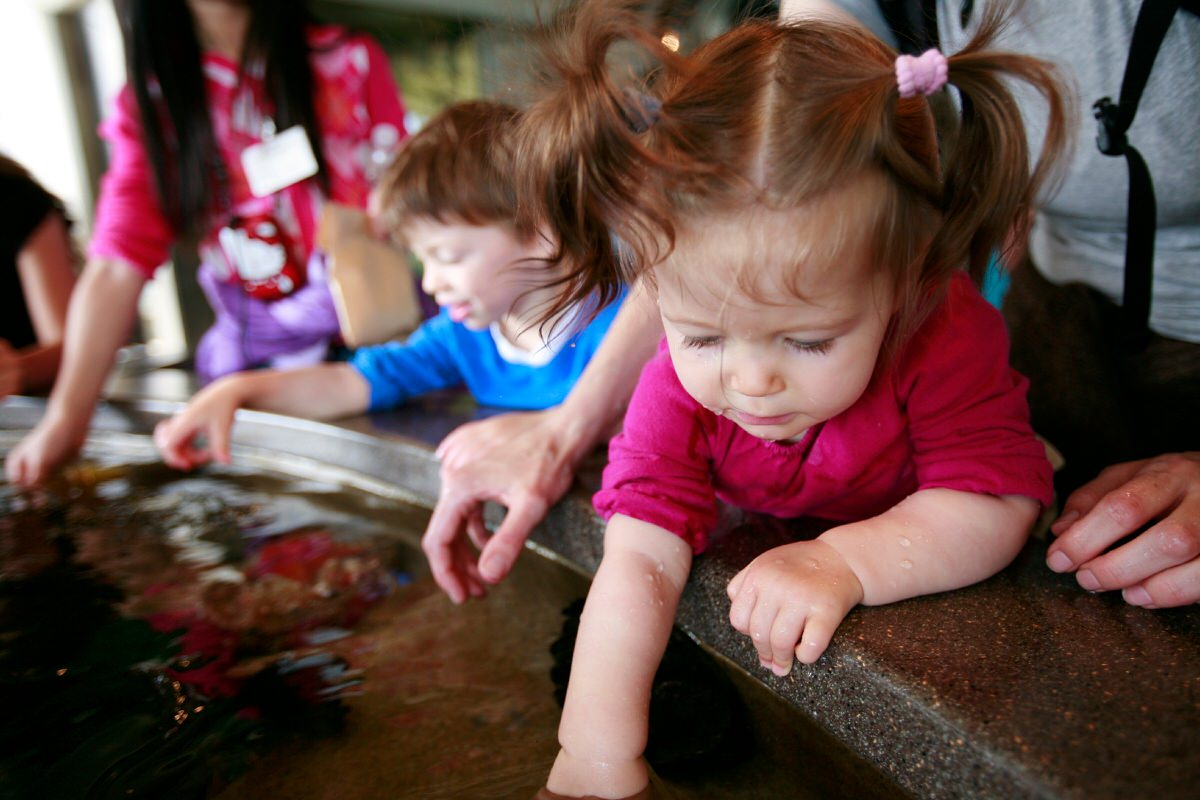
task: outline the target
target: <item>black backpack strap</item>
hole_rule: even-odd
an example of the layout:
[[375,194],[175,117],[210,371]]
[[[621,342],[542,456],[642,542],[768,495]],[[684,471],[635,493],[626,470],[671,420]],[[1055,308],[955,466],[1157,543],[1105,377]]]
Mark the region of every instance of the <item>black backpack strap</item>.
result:
[[877,0],[878,8],[896,40],[899,52],[910,55],[918,55],[931,48],[939,48],[937,24],[937,0]]
[[1149,335],[1148,323],[1151,303],[1156,216],[1156,204],[1151,176],[1143,157],[1128,141],[1126,134],[1134,119],[1139,102],[1162,42],[1177,10],[1181,7],[1200,14],[1200,0],[1143,0],[1136,21],[1118,103],[1114,104],[1110,97],[1101,98],[1093,106],[1099,125],[1097,144],[1102,154],[1126,157],[1129,175],[1126,260],[1122,305],[1130,344],[1136,346],[1144,345]]

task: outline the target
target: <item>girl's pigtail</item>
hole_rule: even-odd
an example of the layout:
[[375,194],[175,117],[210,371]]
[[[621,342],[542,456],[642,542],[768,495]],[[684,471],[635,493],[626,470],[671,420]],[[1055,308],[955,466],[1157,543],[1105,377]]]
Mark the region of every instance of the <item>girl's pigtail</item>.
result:
[[517,134],[517,158],[525,173],[518,193],[524,215],[559,241],[557,259],[567,270],[559,300],[543,314],[550,319],[567,307],[595,295],[598,309],[615,298],[624,284],[631,284],[638,275],[639,260],[671,246],[674,236],[661,183],[661,162],[642,140],[659,113],[659,101],[649,92],[620,86],[610,73],[609,54],[619,43],[632,42],[664,64],[681,64],[643,25],[634,2],[585,2],[550,33],[543,55],[547,93],[527,109]]
[[[1069,141],[1065,99],[1051,64],[1032,57],[987,50],[1010,18],[1009,10],[998,4],[991,6],[976,35],[961,52],[949,58],[949,81],[958,89],[961,100],[961,122],[944,155],[943,224],[935,236],[926,259],[927,272],[939,273],[938,265],[961,265],[965,257],[973,278],[980,284],[987,264],[996,252],[1025,241],[1039,194],[1057,179],[1062,155]],[[1045,136],[1036,166],[1030,167],[1030,150],[1019,107],[1003,78],[1016,78],[1039,92],[1047,106]]]

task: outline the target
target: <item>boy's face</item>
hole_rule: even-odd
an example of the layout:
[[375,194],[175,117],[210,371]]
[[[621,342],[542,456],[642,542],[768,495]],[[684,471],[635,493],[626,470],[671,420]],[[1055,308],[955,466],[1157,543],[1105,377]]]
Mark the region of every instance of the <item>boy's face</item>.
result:
[[442,307],[446,308],[452,320],[474,330],[486,329],[506,315],[523,313],[530,301],[525,295],[546,280],[545,260],[550,247],[539,238],[523,243],[506,227],[500,224],[479,226],[462,223],[445,223],[430,219],[415,219],[406,224],[403,232],[410,248],[423,264],[422,288]]

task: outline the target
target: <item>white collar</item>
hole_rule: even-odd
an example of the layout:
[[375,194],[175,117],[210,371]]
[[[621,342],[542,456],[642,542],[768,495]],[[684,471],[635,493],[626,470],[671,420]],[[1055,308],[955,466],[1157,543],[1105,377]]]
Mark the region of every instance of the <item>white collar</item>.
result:
[[501,330],[498,322],[491,323],[489,329],[498,352],[502,359],[509,363],[533,367],[544,366],[554,359],[563,349],[568,339],[577,332],[577,324],[583,310],[581,304],[575,304],[566,310],[550,328],[549,336],[543,339],[541,347],[531,351],[520,348],[508,339]]

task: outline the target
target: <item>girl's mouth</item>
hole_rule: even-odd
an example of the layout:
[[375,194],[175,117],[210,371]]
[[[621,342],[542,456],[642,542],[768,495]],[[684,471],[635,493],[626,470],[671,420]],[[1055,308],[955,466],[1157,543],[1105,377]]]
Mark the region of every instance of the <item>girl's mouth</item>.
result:
[[762,417],[749,414],[733,409],[731,409],[725,413],[736,422],[743,425],[756,426],[773,426],[785,424],[794,419],[796,415],[792,413],[766,417]]

